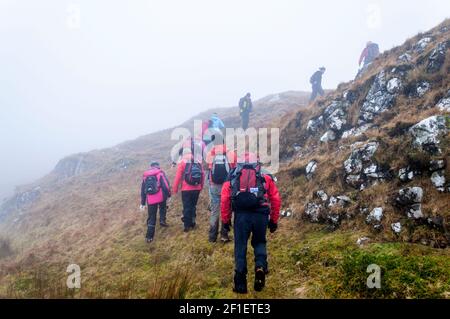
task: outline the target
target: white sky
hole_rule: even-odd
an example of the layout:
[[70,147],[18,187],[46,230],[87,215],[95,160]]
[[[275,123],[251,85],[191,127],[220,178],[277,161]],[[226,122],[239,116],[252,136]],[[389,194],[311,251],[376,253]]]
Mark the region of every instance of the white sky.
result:
[[357,59],[367,40],[377,41],[383,51],[401,43],[407,38],[435,26],[450,15],[450,0],[345,1],[257,0],[131,0],[0,0],[0,148],[2,155],[0,169],[0,199],[16,185],[34,180],[51,170],[59,159],[71,153],[105,147],[180,123],[203,110],[219,106],[233,106],[245,92],[250,91],[255,98],[287,90],[309,90],[309,76],[322,64],[328,68],[323,82],[326,88],[334,88],[339,83],[353,78],[357,69]]

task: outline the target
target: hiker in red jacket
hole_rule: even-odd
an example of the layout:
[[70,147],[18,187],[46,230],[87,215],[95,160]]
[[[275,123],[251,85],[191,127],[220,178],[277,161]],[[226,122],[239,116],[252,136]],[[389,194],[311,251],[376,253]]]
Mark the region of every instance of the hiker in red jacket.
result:
[[171,197],[170,184],[163,170],[161,170],[158,162],[151,162],[150,169],[144,172],[141,187],[141,204],[140,209],[141,211],[145,210],[145,204],[148,208],[147,231],[146,238],[147,244],[153,241],[155,231],[158,207],[159,207],[160,217],[160,226],[164,227],[168,227],[166,221],[167,199]]
[[189,150],[184,154],[182,159],[178,164],[176,174],[173,185],[173,194],[177,194],[181,186],[181,193],[183,208],[183,215],[182,220],[184,224],[184,233],[194,229],[196,225],[196,208],[200,193],[203,188],[204,182],[204,173],[202,165],[202,149],[194,149],[194,154]]
[[248,238],[252,235],[251,243],[254,250],[255,262],[255,275],[254,290],[261,291],[265,285],[265,277],[268,272],[266,241],[266,231],[268,227],[272,234],[277,230],[281,200],[276,184],[270,176],[261,173],[261,166],[255,155],[246,153],[244,160],[239,160],[236,168],[230,174],[229,179],[223,186],[221,196],[221,216],[222,222],[229,231],[231,227],[232,212],[234,212],[235,269],[234,282],[234,291],[242,294],[247,293],[247,262],[246,258]]
[[[206,162],[208,165],[208,180],[210,203],[210,210],[211,212],[210,219],[209,242],[216,242],[219,231],[221,194],[223,184],[227,181],[229,172],[236,166],[234,161],[235,156],[234,152],[227,150],[223,137],[219,135],[215,135],[213,139],[215,145],[209,152],[206,157]],[[220,231],[220,240],[225,243],[230,241],[228,232],[224,227],[223,222]]]
[[[370,41],[368,41],[360,56],[358,63],[360,67],[357,74],[356,78],[358,78],[366,71],[369,66],[380,54],[379,45]],[[364,64],[361,66],[362,62]]]

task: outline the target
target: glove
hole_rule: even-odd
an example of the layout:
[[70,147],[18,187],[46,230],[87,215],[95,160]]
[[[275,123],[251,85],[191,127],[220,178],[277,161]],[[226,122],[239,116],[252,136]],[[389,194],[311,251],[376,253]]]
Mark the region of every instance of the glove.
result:
[[139,207],[140,211],[144,211],[145,209],[145,205],[140,205],[140,209]]
[[268,227],[270,231],[270,233],[274,233],[277,229],[278,228],[278,224],[277,224],[270,220],[268,226]]
[[224,223],[223,227],[226,231],[230,232],[231,230],[231,225],[232,227],[231,222],[229,222],[225,224]]

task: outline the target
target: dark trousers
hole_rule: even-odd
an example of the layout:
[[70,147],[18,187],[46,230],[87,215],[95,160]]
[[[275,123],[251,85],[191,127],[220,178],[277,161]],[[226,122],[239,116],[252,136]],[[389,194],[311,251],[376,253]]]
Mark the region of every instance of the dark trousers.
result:
[[154,236],[156,224],[158,207],[159,207],[160,217],[160,224],[166,223],[166,216],[167,206],[166,201],[163,202],[159,204],[149,205],[148,206],[148,210],[147,229],[147,233],[146,238],[153,238]]
[[245,112],[243,112],[242,114],[241,112],[242,128],[245,130],[247,130],[249,123],[249,113]]
[[196,225],[196,208],[199,197],[200,192],[201,191],[198,190],[194,191],[182,191],[182,195],[183,213],[183,220],[185,229],[192,228]]
[[313,85],[312,89],[312,93],[310,98],[310,102],[313,102],[316,98],[319,95],[323,96],[324,95],[324,91],[320,85],[315,86]]
[[234,224],[235,263],[235,267],[236,273],[245,275],[247,272],[247,246],[250,235],[252,235],[251,244],[254,250],[255,266],[257,268],[263,268],[265,272],[268,270],[266,240],[266,232],[268,225],[268,216],[264,214],[254,213],[235,213]]

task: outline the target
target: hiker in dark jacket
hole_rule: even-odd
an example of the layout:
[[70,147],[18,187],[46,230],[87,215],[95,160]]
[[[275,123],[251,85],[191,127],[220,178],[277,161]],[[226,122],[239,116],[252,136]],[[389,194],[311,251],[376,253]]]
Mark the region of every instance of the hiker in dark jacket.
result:
[[247,93],[246,96],[242,97],[239,102],[239,109],[242,122],[242,127],[245,131],[248,127],[249,121],[249,116],[252,111],[253,106],[250,93]]
[[310,103],[314,101],[318,95],[322,96],[324,95],[324,91],[322,87],[322,77],[326,70],[325,67],[320,67],[319,70],[314,73],[310,79],[310,82],[312,86],[312,93],[310,99]]
[[255,291],[261,291],[265,285],[265,276],[269,272],[267,260],[266,237],[267,227],[272,234],[277,230],[281,200],[279,192],[273,178],[261,172],[260,165],[256,156],[247,152],[244,159],[238,160],[236,168],[230,172],[229,179],[223,186],[221,194],[221,218],[226,230],[231,230],[231,219],[234,212],[235,271],[234,280],[234,291],[242,294],[247,293],[247,246],[250,235],[255,258],[255,278],[254,287]]
[[147,244],[153,241],[155,231],[158,207],[159,207],[160,217],[160,226],[164,227],[168,227],[166,221],[167,201],[171,196],[170,184],[163,170],[161,170],[158,162],[152,162],[150,169],[144,172],[141,187],[141,204],[140,209],[141,211],[145,210],[145,205],[149,206],[148,207],[147,231],[146,238]]

